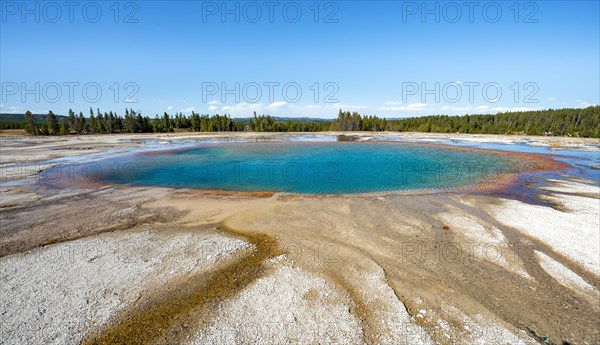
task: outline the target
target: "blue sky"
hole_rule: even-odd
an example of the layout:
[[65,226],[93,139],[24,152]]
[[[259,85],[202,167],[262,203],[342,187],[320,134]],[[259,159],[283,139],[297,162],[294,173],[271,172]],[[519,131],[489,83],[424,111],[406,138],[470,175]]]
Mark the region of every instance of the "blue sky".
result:
[[600,57],[600,10],[598,1],[559,1],[509,2],[477,2],[470,8],[465,2],[405,1],[272,2],[271,8],[263,2],[138,1],[118,3],[118,12],[113,2],[35,2],[2,1],[0,48],[2,95],[1,112],[46,112],[65,113],[69,108],[86,113],[90,107],[123,112],[126,107],[137,109],[152,117],[163,112],[227,113],[235,117],[251,116],[253,111],[280,116],[335,117],[339,108],[388,117],[401,117],[436,114],[495,113],[499,111],[587,106],[599,103]]

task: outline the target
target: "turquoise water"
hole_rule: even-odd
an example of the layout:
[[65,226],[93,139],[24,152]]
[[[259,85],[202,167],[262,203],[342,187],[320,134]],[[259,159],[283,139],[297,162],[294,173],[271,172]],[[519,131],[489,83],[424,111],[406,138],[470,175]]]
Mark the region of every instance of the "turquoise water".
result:
[[[263,191],[326,194],[338,194],[471,186],[481,182],[493,182],[498,172],[507,172],[514,168],[515,161],[501,155],[471,150],[453,149],[442,146],[394,143],[353,142],[341,143],[280,143],[267,143],[208,144],[170,150],[145,152],[116,156],[79,166],[69,176],[69,180],[77,180],[128,185],[239,191]],[[55,177],[59,175],[55,172],[46,175]],[[63,170],[62,181],[67,177]]]

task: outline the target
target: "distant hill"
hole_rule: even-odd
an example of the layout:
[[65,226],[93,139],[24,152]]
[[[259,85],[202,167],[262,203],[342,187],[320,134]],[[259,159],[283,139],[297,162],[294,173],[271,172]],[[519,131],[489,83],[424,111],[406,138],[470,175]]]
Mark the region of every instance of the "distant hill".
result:
[[[275,121],[280,122],[285,122],[289,121],[296,122],[330,122],[334,119],[313,118],[307,117],[272,117]],[[24,114],[0,113],[0,123],[24,123]],[[47,123],[47,114],[32,114],[34,119],[34,123]],[[254,117],[248,117],[246,118],[233,118],[233,120],[242,124],[248,124]],[[62,115],[58,115],[54,114],[59,122],[64,121],[68,116]],[[88,119],[86,116],[86,120]]]
[[[19,124],[24,123],[25,114],[0,113],[0,123],[17,123]],[[34,122],[42,124],[43,123],[47,123],[47,114],[32,114]],[[68,116],[62,115],[57,115],[55,114],[57,121],[60,122],[64,121]]]
[[[289,121],[294,122],[330,122],[334,119],[313,118],[307,117],[283,117],[271,116],[271,118],[277,122],[285,122]],[[251,120],[255,119],[252,117],[249,117],[245,118],[231,118],[235,121],[242,124],[248,124]]]

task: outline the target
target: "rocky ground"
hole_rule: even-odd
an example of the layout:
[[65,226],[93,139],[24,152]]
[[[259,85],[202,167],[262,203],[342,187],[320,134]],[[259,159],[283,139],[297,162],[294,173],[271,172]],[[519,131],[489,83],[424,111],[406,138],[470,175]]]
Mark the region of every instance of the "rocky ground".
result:
[[[120,343],[195,344],[316,343],[373,344],[530,344],[545,343],[600,344],[600,190],[596,182],[566,176],[530,188],[543,189],[544,204],[534,205],[518,198],[504,198],[483,193],[399,194],[319,197],[285,194],[224,194],[162,188],[75,186],[58,191],[34,184],[37,171],[22,169],[22,163],[45,163],[45,159],[114,152],[145,146],[147,141],[166,142],[196,138],[188,134],[167,135],[91,136],[60,138],[1,137],[2,182],[0,200],[0,339],[7,344],[109,344]],[[589,149],[594,142],[571,138],[526,138],[540,145],[559,145]],[[521,137],[468,136],[466,140],[519,141]],[[439,135],[403,134],[414,139],[439,140]],[[216,139],[240,136],[203,134],[202,138]]]

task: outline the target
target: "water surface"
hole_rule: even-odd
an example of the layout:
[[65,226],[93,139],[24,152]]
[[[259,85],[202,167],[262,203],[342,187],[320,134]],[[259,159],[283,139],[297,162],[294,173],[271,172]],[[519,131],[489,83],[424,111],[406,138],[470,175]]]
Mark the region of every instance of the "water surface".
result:
[[110,157],[79,167],[75,174],[95,182],[126,185],[256,192],[261,191],[318,194],[343,194],[405,190],[436,189],[476,186],[484,182],[493,182],[497,174],[512,171],[518,162],[512,156],[478,150],[454,148],[446,146],[387,142],[348,142],[326,143],[290,142],[262,143],[203,144],[170,150],[148,151]]

